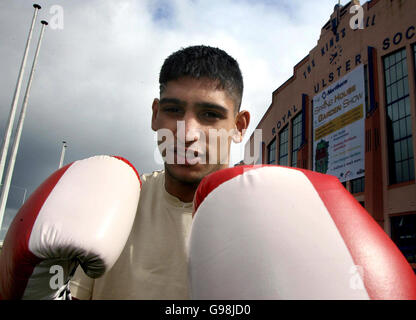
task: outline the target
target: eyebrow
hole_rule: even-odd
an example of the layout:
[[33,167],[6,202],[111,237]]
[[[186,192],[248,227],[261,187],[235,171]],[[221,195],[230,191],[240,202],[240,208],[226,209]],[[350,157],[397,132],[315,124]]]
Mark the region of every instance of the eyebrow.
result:
[[[197,102],[199,103],[195,103],[195,106],[199,108],[207,108],[218,111],[224,114],[228,114],[229,110],[226,108],[220,105],[208,102]],[[160,104],[171,104],[178,105],[183,107],[187,106],[187,102],[181,100],[176,98],[163,98],[160,100]]]
[[159,103],[162,104],[173,104],[177,105],[186,106],[187,104],[186,102],[175,98],[162,98]]
[[202,102],[200,103],[196,103],[195,105],[200,108],[207,108],[212,109],[227,115],[228,113],[228,109],[220,105],[206,102]]

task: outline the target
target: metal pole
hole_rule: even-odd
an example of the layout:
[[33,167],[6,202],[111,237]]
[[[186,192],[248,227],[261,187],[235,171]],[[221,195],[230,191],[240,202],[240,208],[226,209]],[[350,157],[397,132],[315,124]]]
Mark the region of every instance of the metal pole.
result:
[[13,100],[9,116],[8,123],[6,128],[5,135],[2,146],[2,150],[0,162],[0,184],[2,180],[5,165],[12,131],[13,127],[16,110],[17,105],[19,96],[20,95],[21,85],[28,54],[31,39],[36,18],[37,18],[38,10],[41,9],[41,5],[35,4],[32,6],[35,8],[31,26],[26,44],[26,46],[18,77]]
[[46,21],[42,20],[42,27],[33,63],[29,78],[28,83],[25,94],[22,108],[20,116],[16,133],[14,138],[11,157],[8,166],[4,185],[2,189],[0,200],[0,227],[1,227],[3,219],[7,201],[9,191],[14,168],[17,152],[19,145],[24,121],[27,107],[28,100],[32,82],[36,64],[40,49],[41,43],[46,25],[48,24]]
[[65,154],[65,150],[67,146],[66,143],[66,141],[63,141],[63,145],[61,153],[60,163],[59,164],[59,168],[61,168],[63,164]]
[[[13,187],[20,189],[21,189],[25,192],[24,193],[22,201],[22,206],[24,203],[26,198],[27,192],[27,188],[20,187],[11,185],[11,189]],[[1,187],[3,185],[1,184],[0,184]]]
[[22,206],[24,203],[26,198],[27,190],[28,189],[24,188],[24,192],[25,190],[24,195],[22,201]]

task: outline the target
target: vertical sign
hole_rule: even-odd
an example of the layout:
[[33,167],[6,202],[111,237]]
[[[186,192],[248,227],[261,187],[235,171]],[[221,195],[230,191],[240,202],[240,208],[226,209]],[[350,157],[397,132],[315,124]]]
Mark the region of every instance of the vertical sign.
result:
[[361,65],[352,71],[331,86],[314,97],[313,102],[313,169],[315,171],[336,176],[342,182],[358,178],[364,176],[365,158],[365,101],[364,65]]

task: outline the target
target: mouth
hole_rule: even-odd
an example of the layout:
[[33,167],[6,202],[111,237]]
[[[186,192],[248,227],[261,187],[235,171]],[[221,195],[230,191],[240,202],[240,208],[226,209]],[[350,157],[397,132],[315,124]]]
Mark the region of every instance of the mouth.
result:
[[204,155],[201,151],[193,148],[182,148],[182,150],[178,150],[178,148],[176,147],[170,150],[172,151],[174,156],[174,160],[175,160],[173,164],[182,165],[190,167],[190,166],[194,166],[201,163],[202,159]]

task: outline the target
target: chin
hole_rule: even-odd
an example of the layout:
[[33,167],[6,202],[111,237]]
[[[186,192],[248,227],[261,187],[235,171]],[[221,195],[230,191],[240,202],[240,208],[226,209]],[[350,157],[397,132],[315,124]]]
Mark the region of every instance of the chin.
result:
[[199,184],[202,179],[209,174],[220,169],[222,169],[217,166],[196,164],[197,165],[187,165],[169,164],[165,164],[165,169],[169,175],[170,175],[176,180],[186,184]]

